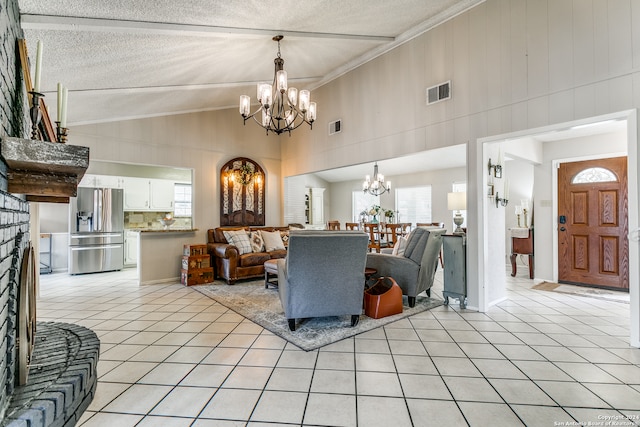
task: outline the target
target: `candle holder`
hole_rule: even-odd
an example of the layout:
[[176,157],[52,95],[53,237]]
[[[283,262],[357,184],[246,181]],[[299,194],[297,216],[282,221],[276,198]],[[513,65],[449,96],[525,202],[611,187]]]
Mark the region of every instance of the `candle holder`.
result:
[[524,223],[524,227],[527,228],[528,228],[528,223],[527,214],[528,210],[525,208],[523,208]]
[[63,143],[67,143],[68,129],[67,127],[61,127],[59,121],[56,121],[56,130],[57,138],[58,142]]
[[40,109],[40,103],[39,98],[46,96],[39,92],[34,91],[30,91],[32,98],[32,105],[30,109],[30,116],[32,123],[32,130],[31,139],[35,140],[38,139],[38,126],[41,120],[42,116]]
[[521,227],[520,218],[520,214],[516,214],[517,218],[517,225],[519,229]]
[[498,192],[496,192],[495,198],[496,204],[496,208],[498,208],[501,204],[501,206],[506,207],[508,204],[508,199],[504,198],[500,198]]

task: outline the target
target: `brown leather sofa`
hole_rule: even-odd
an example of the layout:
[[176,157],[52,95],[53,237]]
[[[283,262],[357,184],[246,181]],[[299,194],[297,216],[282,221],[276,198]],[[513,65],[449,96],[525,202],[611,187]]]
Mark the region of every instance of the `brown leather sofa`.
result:
[[283,240],[286,246],[289,227],[230,227],[218,227],[214,229],[209,229],[207,233],[207,250],[214,265],[214,273],[216,277],[225,279],[229,285],[234,284],[236,280],[241,279],[259,277],[264,277],[264,262],[270,259],[284,258],[287,254],[287,250],[276,250],[269,252],[256,252],[239,255],[239,251],[235,246],[228,243],[223,233],[225,231],[241,230],[243,229],[251,231],[259,230],[272,231],[279,231],[286,236]]

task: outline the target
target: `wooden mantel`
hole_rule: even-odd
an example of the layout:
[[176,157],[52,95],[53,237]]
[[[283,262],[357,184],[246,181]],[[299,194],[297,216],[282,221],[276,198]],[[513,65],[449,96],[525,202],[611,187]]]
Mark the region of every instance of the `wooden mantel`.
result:
[[0,153],[7,166],[8,193],[25,194],[28,201],[41,201],[69,203],[69,197],[77,196],[77,186],[89,165],[89,148],[85,147],[53,142],[17,138],[4,136],[1,142]]

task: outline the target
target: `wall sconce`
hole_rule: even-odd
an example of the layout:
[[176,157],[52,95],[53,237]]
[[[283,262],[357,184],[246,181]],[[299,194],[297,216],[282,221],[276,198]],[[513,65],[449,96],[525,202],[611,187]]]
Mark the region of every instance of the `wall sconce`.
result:
[[496,193],[495,199],[496,203],[496,208],[500,206],[506,207],[508,204],[508,199],[506,198],[501,198],[499,197],[499,193]]
[[504,190],[503,198],[500,198],[498,192],[496,192],[495,199],[497,209],[500,205],[504,207],[508,206],[509,188],[509,181],[505,179],[504,186]]
[[502,178],[502,166],[500,162],[496,164],[492,164],[491,159],[489,159],[488,167],[489,173],[489,175],[491,175],[493,171],[493,176],[496,178]]

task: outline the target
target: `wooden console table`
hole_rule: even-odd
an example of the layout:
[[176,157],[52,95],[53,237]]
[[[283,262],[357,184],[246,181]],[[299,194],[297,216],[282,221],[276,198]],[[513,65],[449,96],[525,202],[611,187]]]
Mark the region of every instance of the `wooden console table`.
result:
[[534,252],[533,229],[528,229],[528,236],[520,238],[512,236],[511,240],[512,244],[512,249],[510,258],[512,269],[511,277],[516,277],[517,269],[516,261],[517,255],[528,255],[529,273],[529,278],[534,279]]

